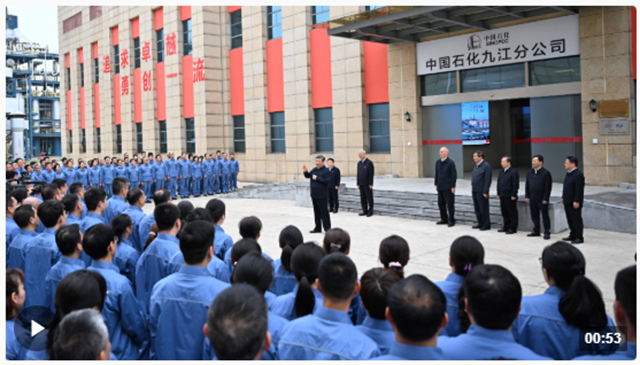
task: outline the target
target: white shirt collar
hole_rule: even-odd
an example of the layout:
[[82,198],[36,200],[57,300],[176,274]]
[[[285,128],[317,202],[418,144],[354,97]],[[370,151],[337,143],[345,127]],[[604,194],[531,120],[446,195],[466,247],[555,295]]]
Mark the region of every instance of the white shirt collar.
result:
[[441,158],[442,163],[443,162],[446,161],[448,157],[446,157],[443,159]]
[[510,168],[512,167],[510,166],[504,169],[505,172]]
[[570,173],[577,169],[577,167],[576,167],[571,170],[567,172]]

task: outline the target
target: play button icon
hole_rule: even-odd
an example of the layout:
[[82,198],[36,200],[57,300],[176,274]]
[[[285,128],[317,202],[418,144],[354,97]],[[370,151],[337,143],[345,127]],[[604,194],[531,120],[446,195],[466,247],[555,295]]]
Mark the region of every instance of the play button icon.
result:
[[44,327],[33,320],[31,320],[31,337],[33,337],[37,335],[39,333],[44,330]]

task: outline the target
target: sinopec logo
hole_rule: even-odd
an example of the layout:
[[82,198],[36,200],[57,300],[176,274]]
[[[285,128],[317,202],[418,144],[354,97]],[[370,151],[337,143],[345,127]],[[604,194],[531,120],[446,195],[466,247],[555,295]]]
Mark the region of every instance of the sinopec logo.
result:
[[481,48],[481,39],[478,35],[474,34],[468,38],[467,43],[468,49],[469,51],[479,49]]

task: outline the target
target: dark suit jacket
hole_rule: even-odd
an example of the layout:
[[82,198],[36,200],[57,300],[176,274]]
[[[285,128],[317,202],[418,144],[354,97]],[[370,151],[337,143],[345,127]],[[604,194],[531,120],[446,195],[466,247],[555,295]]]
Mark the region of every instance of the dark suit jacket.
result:
[[483,160],[479,165],[475,165],[472,176],[472,194],[477,192],[488,195],[491,183],[492,175],[492,170],[491,166],[487,162]]
[[571,204],[577,201],[581,205],[583,204],[584,196],[585,179],[583,173],[577,169],[572,172],[567,174],[565,177],[563,189],[562,197],[564,204]]
[[371,160],[367,158],[363,161],[359,161],[357,165],[357,186],[372,186],[374,179],[374,166]]
[[330,173],[329,176],[329,180],[328,187],[331,189],[335,189],[335,187],[340,185],[340,178],[341,180],[340,170],[336,167],[335,166],[331,169],[329,169]]
[[434,182],[438,190],[450,190],[451,188],[455,188],[456,184],[457,174],[455,163],[454,161],[447,157],[447,158],[444,162],[440,159],[437,160],[436,165],[435,179]]
[[527,177],[525,185],[525,197],[536,202],[545,201],[549,202],[550,195],[552,188],[552,177],[549,171],[542,167],[536,173],[534,168],[527,173]]
[[500,170],[497,182],[497,195],[506,197],[508,196],[517,198],[519,186],[519,173],[512,167],[511,167],[505,172],[503,168]]
[[[322,166],[319,170],[316,166],[308,172],[304,172],[305,177],[310,179],[310,193],[312,199],[328,199],[328,185],[330,177],[330,171],[326,166]],[[314,181],[312,177],[314,174],[317,175],[317,179]]]

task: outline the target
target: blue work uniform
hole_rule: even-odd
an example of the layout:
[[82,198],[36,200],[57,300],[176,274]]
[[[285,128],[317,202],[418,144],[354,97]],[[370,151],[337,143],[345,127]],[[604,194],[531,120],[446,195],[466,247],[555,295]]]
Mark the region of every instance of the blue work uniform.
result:
[[66,225],[69,225],[76,224],[80,225],[82,218],[72,214],[70,214],[67,216]]
[[129,184],[129,189],[136,188],[134,187],[139,187],[140,179],[140,171],[137,165],[135,167],[133,166],[129,167],[127,171],[127,179],[129,180],[130,186]]
[[107,207],[115,211],[119,214],[124,212],[129,206],[123,198],[117,195],[113,195],[112,197],[107,200]]
[[144,245],[146,242],[146,238],[144,242],[140,238],[139,228],[141,222],[146,216],[141,208],[135,205],[129,205],[123,212],[123,214],[127,214],[132,220],[133,230],[131,236],[129,237],[130,245],[139,253],[143,251]]
[[80,169],[76,170],[75,175],[75,179],[76,181],[81,183],[85,189],[86,191],[89,187],[89,177],[87,169],[86,168],[84,169]]
[[124,276],[119,273],[119,268],[112,263],[103,261],[94,261],[88,269],[99,273],[104,277],[107,287],[107,294],[102,311],[104,320],[109,332],[109,339],[111,343],[111,350],[118,360],[138,360],[140,356],[140,349],[148,339],[146,318],[142,306],[136,299],[131,282]]
[[268,290],[278,296],[292,292],[297,283],[297,280],[293,273],[286,270],[283,266],[280,259],[277,259],[272,262],[272,266],[274,269],[274,275],[272,283]]
[[174,236],[163,233],[158,233],[156,237],[146,250],[143,251],[136,265],[136,288],[138,301],[143,302],[148,313],[149,308],[149,302],[154,285],[159,281],[170,274],[168,269],[169,263],[174,254],[179,251],[179,240]]
[[[69,186],[76,181],[75,178],[75,171],[72,169],[65,167],[63,168],[62,169],[63,174],[64,173],[67,184]],[[34,179],[33,176],[32,174],[32,179]]]
[[85,234],[88,229],[97,224],[104,224],[105,222],[103,216],[98,214],[94,212],[89,212],[85,218],[80,222],[80,229],[83,235]]
[[372,360],[394,360],[398,361],[407,360],[446,360],[442,352],[442,350],[436,347],[416,346],[400,343],[394,341],[388,354],[371,359]]
[[163,166],[165,162],[161,163],[156,162],[153,166],[152,168],[153,178],[156,182],[153,184],[152,195],[156,191],[166,187],[165,182],[166,175],[165,175]]
[[128,172],[128,167],[127,169],[124,165],[121,167],[119,166],[114,168],[115,177],[122,177],[127,178]]
[[120,214],[120,212],[110,207],[109,208],[109,204],[107,204],[107,207],[103,214],[102,213],[103,220],[105,224],[110,226],[113,219],[116,215]]
[[209,195],[213,193],[213,164],[212,160],[205,159],[202,163],[203,177],[203,195],[205,196]]
[[7,257],[7,269],[16,268],[20,268],[24,273],[25,269],[26,245],[32,240],[38,235],[35,231],[25,230],[20,230],[20,234],[17,235],[11,243],[8,250]]
[[224,158],[221,162],[222,185],[222,190],[225,194],[229,192],[230,172],[230,161],[228,160],[224,160]]
[[573,360],[581,360],[579,361],[588,360],[608,360],[606,361],[615,360],[636,360],[637,351],[637,343],[627,342],[627,351],[617,351],[612,354],[608,355],[586,355],[574,358]]
[[55,171],[53,171],[54,179],[62,179],[66,181],[66,177],[62,170],[59,173]]
[[213,169],[212,167],[214,178],[214,184],[213,188],[215,193],[218,194],[222,192],[222,179],[221,175],[222,171],[222,161],[221,157],[220,159],[211,160],[213,161]]
[[137,262],[139,258],[139,254],[133,246],[132,248],[132,242],[125,238],[120,236],[116,251],[116,253],[113,259],[113,263],[118,267],[119,273],[127,278],[131,283],[135,292],[135,274]]
[[6,360],[23,360],[26,355],[27,350],[18,342],[14,329],[16,318],[6,321]]
[[362,300],[359,294],[356,294],[352,300],[350,305],[348,314],[352,321],[353,325],[361,325],[364,321],[367,316],[366,310],[361,305]]
[[[297,318],[295,307],[295,300],[298,288],[298,285],[296,285],[291,293],[285,294],[277,297],[271,307],[271,311],[275,313],[288,320],[293,320]],[[312,288],[313,293],[315,298],[315,303],[313,312],[315,313],[322,307],[323,303],[323,295],[318,289]]]
[[108,198],[113,196],[112,188],[112,184],[113,180],[116,176],[115,174],[115,170],[114,166],[110,164],[109,165],[105,165],[101,167],[101,183],[104,184],[104,189],[106,193]]
[[[31,181],[45,181],[43,175],[42,176],[42,171],[41,169],[41,173],[37,173],[34,168],[34,170],[31,175]],[[75,172],[72,173],[75,175]]]
[[164,175],[170,179],[166,181],[166,186],[169,190],[171,194],[172,199],[176,198],[177,179],[178,173],[178,162],[174,159],[168,159],[163,163]]
[[89,181],[90,187],[100,187],[101,179],[101,172],[100,168],[94,165],[94,167],[89,168],[88,171]]
[[458,310],[459,308],[457,294],[464,280],[464,277],[455,273],[450,273],[444,281],[437,282],[433,283],[442,290],[446,298],[447,304],[447,312],[449,319],[447,326],[443,328],[439,336],[455,337],[460,334],[460,322],[457,316]]
[[378,345],[381,355],[385,355],[389,353],[390,349],[395,342],[395,335],[390,323],[385,320],[375,319],[369,316],[366,316],[362,325],[355,326],[355,328],[373,340]]
[[[51,169],[51,171],[45,169],[45,170],[41,172],[41,176],[43,180],[47,183],[47,185],[51,184],[54,179],[54,173]],[[76,181],[78,181],[77,179],[76,177]]]
[[138,167],[140,174],[140,181],[142,184],[142,189],[146,197],[146,202],[150,202],[151,194],[152,194],[151,190],[153,178],[153,173],[151,164],[143,164]]
[[291,321],[284,329],[278,345],[278,355],[281,360],[365,360],[380,356],[380,352],[376,343],[354,327],[347,313],[327,308],[321,307],[312,314]]
[[200,196],[201,192],[203,172],[203,167],[202,163],[195,163],[192,167],[192,174],[193,188],[192,192],[194,197],[196,197]]
[[140,221],[138,229],[138,236],[140,240],[141,247],[144,248],[148,239],[151,227],[156,222],[155,220],[154,213],[152,212]]
[[239,165],[238,161],[234,159],[235,160],[229,160],[230,180],[229,185],[229,189],[232,190],[238,190],[237,185],[237,175],[239,172]]
[[202,349],[199,345],[203,343],[204,337],[202,329],[206,319],[208,309],[214,299],[224,290],[230,286],[212,277],[207,268],[186,265],[181,267],[178,272],[159,281],[154,285],[151,297],[149,326],[151,339],[150,358],[161,360],[202,360]]
[[186,159],[182,159],[178,164],[179,175],[181,178],[179,181],[179,195],[184,198],[189,196],[188,186],[188,182],[190,179],[190,162]]
[[27,244],[25,255],[25,270],[24,274],[25,278],[24,283],[25,290],[28,294],[25,301],[24,308],[28,308],[32,306],[40,306],[47,307],[50,298],[47,294],[46,289],[46,277],[51,267],[57,263],[61,258],[61,254],[56,244],[55,235],[57,230],[53,228],[46,228],[44,232],[37,236]]
[[17,224],[12,218],[6,217],[6,250],[5,252],[7,255],[9,246],[18,235],[19,235],[21,230]]
[[[230,275],[227,267],[224,262],[214,255],[212,259],[207,266],[209,272],[212,276],[221,281],[226,283],[230,283]],[[169,274],[172,274],[179,271],[180,267],[184,265],[184,258],[183,253],[179,251],[171,258],[169,268],[168,266]]]
[[496,330],[484,328],[480,326],[471,324],[466,333],[453,337],[442,336],[438,337],[438,347],[442,349],[444,356],[447,360],[487,360],[503,358],[513,360],[552,360],[539,355],[524,346],[517,343],[514,338],[513,334],[507,330]]
[[58,262],[49,269],[45,281],[46,291],[48,294],[48,306],[51,311],[55,313],[55,295],[56,289],[60,281],[67,275],[78,270],[86,269],[85,263],[83,260],[69,257],[62,256]]
[[215,230],[214,241],[214,245],[215,255],[220,259],[224,260],[226,252],[230,251],[233,245],[233,239],[227,234],[225,232],[222,227],[218,225],[214,225]]
[[[518,317],[513,323],[512,330],[515,340],[520,344],[543,356],[559,360],[569,360],[582,355],[592,355],[607,354],[619,347],[615,344],[589,345],[591,352],[580,351],[579,344],[580,331],[578,327],[567,324],[559,310],[559,302],[566,292],[557,286],[550,286],[542,295],[532,296],[526,296],[522,298],[522,308]],[[608,325],[615,332],[615,324],[607,315]],[[601,333],[605,336],[606,330]]]

